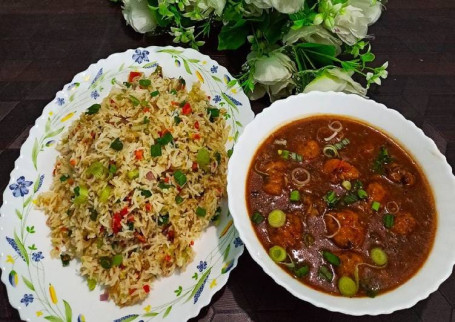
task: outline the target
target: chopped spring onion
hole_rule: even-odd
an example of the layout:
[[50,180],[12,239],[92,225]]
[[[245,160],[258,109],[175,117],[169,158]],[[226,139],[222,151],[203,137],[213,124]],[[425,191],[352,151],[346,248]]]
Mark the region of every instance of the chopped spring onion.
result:
[[270,212],[268,216],[268,221],[269,225],[275,228],[277,228],[281,227],[285,224],[286,220],[286,215],[282,210],[276,209]]
[[334,158],[339,156],[339,154],[337,148],[333,145],[326,145],[323,149],[323,154],[328,157],[330,158]]
[[112,259],[112,265],[115,266],[119,266],[121,265],[123,260],[123,256],[120,254],[116,254],[118,255],[114,255]]
[[305,265],[299,268],[294,270],[294,273],[297,278],[301,278],[305,276],[309,273],[309,266],[307,265]]
[[112,190],[112,187],[108,185],[107,186],[103,188],[99,194],[98,193],[99,202],[103,202],[102,203],[106,202],[111,194]]
[[383,146],[382,146],[373,164],[373,171],[376,173],[383,174],[384,172],[384,165],[389,163],[393,160],[389,154],[388,149]]
[[349,139],[345,138],[339,142],[334,144],[334,146],[335,146],[337,150],[341,150],[342,149],[348,145],[349,145],[350,142]]
[[101,162],[97,161],[93,163],[92,163],[87,170],[87,173],[99,179],[101,179],[105,176],[108,171],[108,170]]
[[329,282],[331,282],[333,278],[333,272],[326,266],[321,266],[319,269],[318,273],[319,277]]
[[333,208],[338,203],[339,199],[336,194],[332,189],[331,191],[327,192],[327,193],[323,198],[326,202],[329,208]]
[[103,267],[105,269],[110,269],[112,266],[112,258],[107,256],[102,256],[104,257],[100,257],[99,262],[102,268]]
[[363,189],[359,189],[357,192],[358,197],[361,199],[366,199],[368,197],[368,193],[364,190]]
[[127,172],[127,175],[130,180],[133,180],[139,177],[139,169],[133,169],[135,170],[131,170]]
[[147,198],[151,197],[152,196],[152,192],[149,190],[142,189],[141,191],[141,195]]
[[139,81],[139,85],[143,87],[147,87],[151,85],[151,80],[147,79],[140,79]]
[[90,106],[85,113],[85,114],[90,115],[96,114],[100,110],[101,106],[100,104],[94,104]]
[[214,155],[216,160],[219,165],[221,161],[221,154],[219,152],[215,152],[215,153]]
[[385,214],[383,217],[383,222],[385,227],[389,229],[393,227],[394,226],[394,222],[395,216],[392,214]]
[[170,132],[166,132],[162,137],[156,139],[156,142],[161,145],[164,146],[173,141],[173,137],[171,133]]
[[180,204],[184,201],[183,197],[182,197],[179,195],[178,194],[175,198],[175,200],[176,204]]
[[93,221],[97,221],[96,220],[98,216],[98,211],[97,213],[96,209],[92,208],[89,208],[90,215],[90,219]]
[[175,115],[177,116],[174,116],[174,123],[177,125],[181,123],[182,121],[182,120],[179,116]]
[[341,263],[339,257],[332,253],[328,251],[323,251],[323,256],[326,261],[335,266],[339,266]]
[[160,144],[153,144],[155,145],[151,145],[151,147],[150,152],[152,157],[157,157],[162,155],[161,146]]
[[388,258],[387,254],[380,248],[378,247],[371,249],[370,254],[370,256],[373,262],[377,265],[382,266],[386,264],[387,264]]
[[144,116],[143,121],[142,123],[145,124],[149,124],[150,123],[150,119],[146,116]]
[[70,255],[63,253],[60,255],[61,263],[62,261],[62,266],[66,267],[67,266],[68,266],[71,259]]
[[158,91],[154,91],[149,94],[153,97],[155,97],[159,95],[159,91],[157,90]]
[[161,181],[158,183],[158,187],[161,189],[168,189],[172,187],[172,185],[168,184],[164,183],[166,182]]
[[[293,183],[300,187],[301,187],[307,184],[311,179],[311,175],[309,171],[303,168],[298,168],[300,167],[293,169],[291,173],[291,179]],[[300,179],[296,177],[301,173],[304,173],[306,176],[304,180],[300,180]]]
[[167,213],[163,215],[159,215],[158,218],[158,224],[159,226],[166,225],[169,221],[169,214]]
[[277,262],[281,262],[285,260],[287,256],[286,250],[283,248],[279,246],[274,246],[269,249],[269,255],[273,261]]
[[187,178],[185,174],[182,171],[178,170],[174,172],[174,178],[178,185],[181,187],[187,182]]
[[340,132],[343,128],[343,127],[340,121],[333,121],[329,123],[328,128],[333,131],[336,132]]
[[381,204],[379,202],[375,201],[374,200],[371,206],[372,209],[377,212],[378,211],[379,211]]
[[287,160],[289,159],[290,151],[286,150],[277,150],[278,155],[282,157],[283,159]]
[[262,223],[264,220],[265,219],[260,212],[256,211],[251,217],[252,222],[256,224]]
[[210,155],[207,149],[204,148],[200,148],[197,154],[197,162],[201,168],[206,168],[207,166],[210,162]]
[[207,213],[206,209],[198,206],[196,210],[196,215],[200,217],[205,217],[206,215],[206,211]]
[[349,191],[350,189],[351,191],[352,186],[351,182],[346,180],[345,179],[342,183],[342,185],[345,189]]
[[95,288],[97,284],[97,281],[94,279],[92,279],[88,278],[87,280],[87,284],[90,291],[93,291]]
[[208,108],[207,111],[209,115],[209,120],[212,122],[214,122],[214,119],[218,117],[219,117],[220,113],[220,110],[216,108]]
[[303,161],[303,157],[301,155],[294,152],[290,152],[290,154],[289,155],[292,160],[297,162],[301,162]]
[[75,194],[74,203],[79,205],[87,202],[88,198],[88,188],[84,186],[77,186],[76,188],[75,186],[74,192]]
[[356,195],[352,193],[347,193],[349,194],[346,194],[343,198],[344,203],[348,205],[356,202],[359,200],[357,196]]
[[60,182],[64,182],[70,178],[70,176],[65,174],[64,176],[63,174],[60,178]]
[[130,100],[133,105],[134,106],[138,106],[140,103],[140,101],[135,97],[131,95],[129,95]]
[[351,297],[355,295],[356,294],[358,289],[357,286],[356,282],[351,278],[347,276],[342,276],[338,281],[338,288],[340,292],[343,296]]
[[111,174],[115,174],[117,170],[117,168],[115,164],[110,164],[108,170],[109,173]]
[[117,151],[121,151],[123,148],[123,143],[119,140],[121,139],[117,138],[111,143],[110,148],[111,148]]
[[298,190],[294,190],[290,192],[290,201],[294,201],[295,202],[300,201],[300,192]]

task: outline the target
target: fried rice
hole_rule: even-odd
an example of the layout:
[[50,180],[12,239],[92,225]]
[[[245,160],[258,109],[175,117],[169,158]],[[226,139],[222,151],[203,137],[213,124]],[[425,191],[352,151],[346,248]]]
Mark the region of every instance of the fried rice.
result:
[[131,73],[129,81],[115,86],[101,104],[94,104],[72,124],[57,148],[59,152],[55,166],[53,182],[50,191],[40,194],[37,204],[48,216],[47,223],[51,230],[52,256],[61,258],[64,267],[72,259],[80,259],[80,273],[87,278],[91,290],[96,284],[105,286],[110,298],[119,306],[131,305],[143,300],[152,289],[152,282],[158,277],[171,275],[176,269],[184,269],[194,256],[192,245],[208,225],[220,215],[219,204],[225,193],[227,158],[225,147],[229,130],[223,117],[226,112],[210,105],[209,99],[197,83],[187,92],[185,80],[165,78],[160,67],[147,77],[140,73]]

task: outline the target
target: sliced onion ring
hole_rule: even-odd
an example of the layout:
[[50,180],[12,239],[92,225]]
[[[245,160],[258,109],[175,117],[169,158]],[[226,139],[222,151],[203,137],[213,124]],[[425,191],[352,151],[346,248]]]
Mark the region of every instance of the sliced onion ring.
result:
[[257,166],[258,165],[257,161],[254,166],[254,170],[259,174],[264,176],[268,176],[268,173],[264,172],[259,170]]
[[329,141],[336,137],[337,136],[339,132],[335,131],[328,137],[324,138],[325,141]]
[[386,212],[393,214],[397,213],[400,209],[400,208],[397,202],[393,201],[391,201],[387,203],[385,208]]
[[343,128],[343,127],[340,121],[334,121],[330,122],[328,126],[330,130],[334,131],[335,132],[340,132]]
[[[341,224],[338,219],[333,216],[334,215],[328,214],[323,215],[331,218],[336,222],[338,226],[337,230],[333,234],[324,236],[327,238],[332,238],[338,234],[341,228]],[[327,230],[327,226],[324,219],[324,223],[326,227],[326,231]]]
[[[311,175],[309,171],[303,168],[296,168],[292,170],[291,175],[292,182],[298,186],[301,187],[305,185],[310,181],[311,177]],[[295,176],[299,173],[297,172],[302,172],[306,174],[306,176],[307,176],[305,180],[300,180]]]

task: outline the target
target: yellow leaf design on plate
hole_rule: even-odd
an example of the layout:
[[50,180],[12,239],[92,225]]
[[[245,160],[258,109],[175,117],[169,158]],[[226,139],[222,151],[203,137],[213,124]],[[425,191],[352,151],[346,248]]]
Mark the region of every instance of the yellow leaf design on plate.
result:
[[216,279],[213,279],[210,285],[210,288],[212,288],[216,286],[217,284],[217,283]]
[[68,114],[60,120],[62,121],[60,122],[64,122],[68,120],[73,117],[74,113],[72,112]]
[[14,264],[15,262],[12,256],[11,255],[7,255],[7,259],[6,262],[9,263]]
[[49,292],[52,303],[56,304],[58,301],[58,300],[55,290],[54,286],[51,284],[49,284]]
[[231,219],[221,233],[219,238],[222,238],[228,231],[231,226],[232,226],[233,222]]
[[204,79],[200,73],[200,72],[196,70],[195,73],[198,79],[201,83],[204,83]]
[[37,311],[36,314],[37,317],[39,317],[43,315],[43,312],[41,311]]
[[151,310],[151,306],[150,305],[146,305],[148,306],[144,307],[144,311],[147,313]]

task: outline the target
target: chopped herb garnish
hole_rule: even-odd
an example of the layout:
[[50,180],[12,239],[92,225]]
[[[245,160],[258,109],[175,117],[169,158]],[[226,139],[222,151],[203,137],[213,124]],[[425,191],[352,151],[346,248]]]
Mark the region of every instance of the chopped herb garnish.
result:
[[344,203],[348,205],[351,204],[352,204],[358,201],[359,200],[357,196],[356,195],[352,193],[347,193],[349,194],[346,194],[343,198]]
[[174,123],[177,125],[182,122],[182,120],[179,116],[175,115],[177,116],[174,116]]
[[328,251],[323,251],[323,256],[326,261],[335,266],[339,266],[341,263],[339,257],[332,253]]
[[339,199],[333,190],[332,190],[328,192],[327,193],[323,198],[326,202],[329,208],[331,208],[335,207],[339,200]]
[[143,87],[147,87],[151,85],[151,80],[147,79],[143,79],[139,80],[139,85]]
[[149,124],[150,122],[150,120],[146,115],[143,120],[143,124]]
[[140,103],[140,101],[135,97],[131,95],[129,97],[131,102],[133,105],[134,106],[138,106]]
[[157,90],[158,91],[154,91],[149,94],[153,97],[155,97],[159,95],[159,91]]
[[364,190],[363,189],[359,189],[357,192],[358,197],[361,199],[366,199],[368,197],[368,193]]
[[92,208],[89,208],[90,215],[90,219],[93,221],[97,221],[96,220],[98,216],[98,211],[97,213],[96,209]]
[[123,82],[123,86],[124,85],[128,88],[129,88],[133,85],[129,82]]
[[234,148],[232,148],[227,151],[227,156],[230,158],[232,155],[234,151]]
[[205,217],[206,215],[206,209],[201,207],[197,207],[196,211],[196,215],[200,217]]
[[382,146],[379,151],[378,155],[375,160],[373,164],[373,171],[376,173],[383,174],[384,172],[384,165],[390,163],[392,160],[387,149],[383,146]]
[[108,256],[102,256],[104,257],[100,257],[99,262],[102,268],[103,267],[105,269],[110,269],[112,266],[112,258]]
[[92,279],[88,278],[87,280],[87,284],[90,291],[93,291],[95,288],[97,284],[96,280],[94,279]]
[[318,273],[319,277],[329,282],[331,282],[333,278],[333,273],[329,268],[325,266],[321,266],[319,269]]
[[94,104],[90,106],[87,110],[85,114],[90,115],[92,115],[98,113],[101,107],[101,105],[99,104]]
[[215,118],[219,117],[220,113],[220,110],[216,108],[208,108],[207,111],[209,115],[209,120],[212,122],[214,122]]
[[166,182],[160,181],[158,185],[159,188],[162,189],[169,189],[169,188],[173,186],[169,184],[164,183]]
[[294,273],[297,278],[301,278],[305,276],[309,273],[309,266],[307,265],[305,265],[299,268],[294,270]]
[[156,139],[156,142],[161,145],[164,146],[173,141],[173,137],[171,133],[170,132],[166,132],[162,137]]
[[117,169],[116,165],[114,164],[110,164],[108,169],[109,173],[114,174],[116,173]]
[[151,197],[152,196],[152,192],[150,190],[146,190],[142,189],[141,191],[141,195],[147,198]]
[[177,95],[177,90],[176,89],[172,89],[171,91],[170,89],[170,93],[176,95]]
[[182,100],[184,101],[180,102],[179,107],[183,107],[187,102],[186,100]]
[[123,256],[120,254],[116,254],[118,255],[114,255],[112,259],[112,264],[113,266],[117,266],[121,265],[123,260]]
[[256,211],[251,217],[252,222],[256,224],[258,224],[264,221],[265,218],[264,217],[260,212]]
[[174,178],[178,185],[181,187],[187,182],[187,178],[185,174],[182,171],[178,170],[174,172]]
[[300,201],[300,192],[298,190],[294,190],[290,192],[290,201],[294,201],[295,202]]
[[151,145],[151,149],[150,152],[152,157],[157,157],[162,155],[161,146],[160,144],[153,144],[155,145]]
[[207,149],[203,148],[200,148],[197,154],[197,162],[201,168],[205,168],[210,162],[210,155]]
[[64,182],[70,178],[70,176],[68,175],[63,175],[60,177],[60,181],[63,182]]
[[175,200],[176,204],[180,204],[184,201],[183,197],[182,197],[179,195],[178,194],[175,198]]
[[74,191],[75,197],[78,197],[80,194],[80,187],[78,186],[76,186],[73,191]]
[[363,188],[363,184],[360,180],[356,180],[354,183],[353,190],[358,190]]
[[287,160],[289,159],[290,151],[286,150],[281,150],[281,149],[277,151],[278,155],[282,157],[283,159]]
[[128,228],[130,231],[134,230],[134,222],[133,221],[129,221],[128,223],[127,221]]
[[374,201],[371,206],[372,209],[377,212],[377,210],[378,212],[381,205],[379,202],[375,201]]
[[394,225],[394,218],[395,218],[393,214],[385,214],[383,217],[383,222],[385,227],[389,229],[393,227]]
[[123,148],[123,143],[119,140],[121,139],[117,138],[111,143],[110,148],[111,148],[117,151],[121,151]]
[[61,260],[62,264],[64,267],[68,266],[71,259],[70,255],[64,253],[60,255]]
[[219,220],[222,213],[222,209],[221,207],[217,207],[217,208],[214,215],[211,220],[213,222],[215,222]]
[[215,152],[215,153],[214,155],[216,160],[219,165],[221,161],[221,154],[219,152]]
[[166,225],[169,221],[169,214],[167,213],[163,215],[159,215],[158,218],[158,224],[159,226]]

